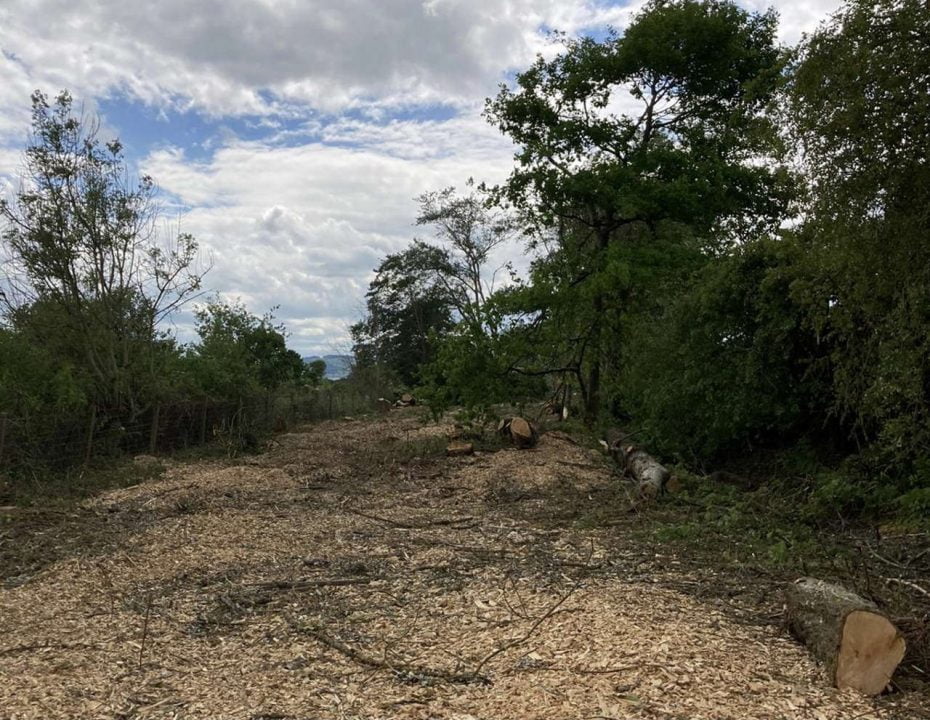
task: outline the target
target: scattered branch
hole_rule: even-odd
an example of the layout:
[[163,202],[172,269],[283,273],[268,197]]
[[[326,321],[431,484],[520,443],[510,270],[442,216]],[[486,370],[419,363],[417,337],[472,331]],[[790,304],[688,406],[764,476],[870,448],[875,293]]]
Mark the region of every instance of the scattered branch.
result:
[[899,578],[882,578],[888,583],[894,583],[908,587],[922,594],[927,597],[930,597],[930,591],[913,582]]
[[353,661],[366,667],[390,670],[403,680],[428,680],[462,684],[490,684],[490,680],[476,671],[472,672],[458,672],[399,662],[390,662],[387,658],[379,659],[347,644],[314,626],[303,625],[291,618],[287,618],[288,623],[293,629],[342,654]]

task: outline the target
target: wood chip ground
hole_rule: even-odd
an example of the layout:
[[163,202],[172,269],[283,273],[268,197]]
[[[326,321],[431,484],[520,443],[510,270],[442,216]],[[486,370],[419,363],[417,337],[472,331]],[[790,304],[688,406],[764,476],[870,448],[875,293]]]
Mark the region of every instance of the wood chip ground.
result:
[[618,481],[597,454],[553,434],[531,450],[508,449],[458,458],[444,457],[448,425],[423,426],[411,410],[374,420],[324,423],[279,437],[266,454],[237,461],[174,464],[163,479],[96,497],[83,510],[98,522],[121,528],[108,543],[72,548],[40,570],[0,588],[0,719],[14,720],[63,718],[305,720],[313,718],[441,718],[451,720],[589,718],[833,720],[920,718],[921,700],[901,694],[872,700],[826,687],[824,673],[777,622],[745,622],[725,607],[679,589],[703,581],[672,563],[651,561],[657,550],[625,545],[622,528],[589,529],[559,522],[558,508],[568,495],[577,503],[601,503],[599,492]]

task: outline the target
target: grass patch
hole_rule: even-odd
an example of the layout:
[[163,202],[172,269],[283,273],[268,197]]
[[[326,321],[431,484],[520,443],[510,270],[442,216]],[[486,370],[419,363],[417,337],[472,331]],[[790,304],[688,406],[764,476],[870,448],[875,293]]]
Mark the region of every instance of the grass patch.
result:
[[166,465],[157,459],[149,462],[137,463],[130,458],[116,459],[98,459],[88,465],[65,469],[51,469],[40,466],[20,468],[12,472],[0,475],[0,504],[28,507],[61,508],[71,507],[86,498],[109,490],[131,486],[157,479],[165,473]]

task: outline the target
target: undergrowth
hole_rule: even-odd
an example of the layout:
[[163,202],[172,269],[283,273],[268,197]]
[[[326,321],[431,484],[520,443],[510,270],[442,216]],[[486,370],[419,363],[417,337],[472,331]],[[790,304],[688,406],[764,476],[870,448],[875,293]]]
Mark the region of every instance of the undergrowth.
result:
[[160,459],[152,458],[144,462],[135,462],[129,457],[122,459],[110,459],[67,469],[57,469],[41,466],[21,467],[0,476],[0,504],[49,508],[54,507],[68,507],[88,497],[113,489],[127,487],[156,479],[164,474],[166,466]]

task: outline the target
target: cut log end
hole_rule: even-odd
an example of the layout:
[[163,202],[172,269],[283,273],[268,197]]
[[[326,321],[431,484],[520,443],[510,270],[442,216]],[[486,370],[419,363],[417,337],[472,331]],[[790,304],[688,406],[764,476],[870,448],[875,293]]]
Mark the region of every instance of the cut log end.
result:
[[538,429],[530,422],[518,416],[504,418],[500,421],[497,428],[498,433],[504,437],[509,439],[519,448],[526,448],[533,447],[536,443],[539,437]]
[[847,615],[844,625],[837,660],[835,675],[835,683],[838,688],[853,688],[867,695],[877,695],[887,687],[895,670],[905,655],[905,641],[893,624],[885,616],[866,610],[856,610]]
[[827,666],[833,684],[839,688],[851,688],[869,696],[879,694],[887,687],[895,670],[904,657],[906,643],[898,629],[873,603],[840,586],[813,578],[803,578],[788,586],[787,594],[789,626],[794,634],[805,643],[812,653]]
[[510,423],[509,429],[511,437],[516,445],[521,448],[526,448],[534,446],[538,437],[535,428],[525,419],[518,417],[513,417]]

